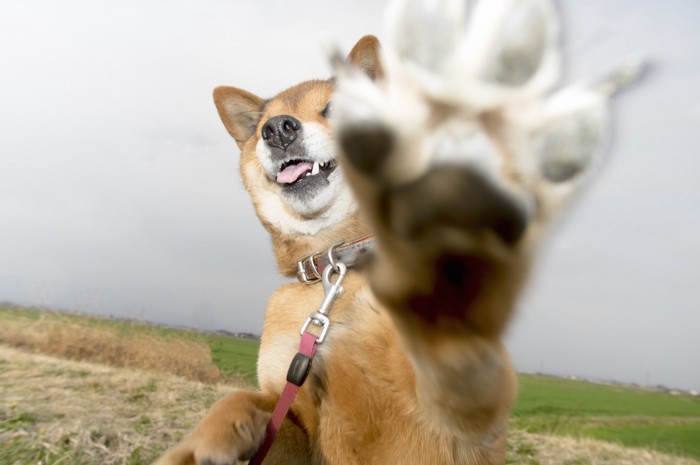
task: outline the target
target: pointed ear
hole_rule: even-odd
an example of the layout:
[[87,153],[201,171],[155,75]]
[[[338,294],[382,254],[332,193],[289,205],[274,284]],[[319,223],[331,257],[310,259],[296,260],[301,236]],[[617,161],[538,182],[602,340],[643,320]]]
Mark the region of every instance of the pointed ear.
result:
[[228,131],[233,137],[241,150],[245,143],[255,132],[265,104],[264,100],[246,91],[232,87],[226,87],[222,86],[215,89],[213,93],[214,101],[221,120]]
[[353,48],[347,57],[348,61],[358,68],[362,70],[373,80],[381,79],[384,75],[384,72],[379,54],[381,46],[379,40],[374,36],[370,35],[366,35],[359,40]]

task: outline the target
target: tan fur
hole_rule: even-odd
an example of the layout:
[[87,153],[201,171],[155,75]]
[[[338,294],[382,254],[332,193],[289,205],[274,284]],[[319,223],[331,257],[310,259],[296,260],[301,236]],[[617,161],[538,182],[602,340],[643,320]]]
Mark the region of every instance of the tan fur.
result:
[[[378,464],[407,462],[421,464],[450,463],[497,463],[502,459],[507,417],[515,392],[515,378],[507,355],[498,338],[508,315],[490,316],[491,307],[510,307],[511,293],[503,292],[502,283],[492,292],[486,288],[484,302],[471,318],[475,322],[454,327],[451,320],[424,327],[421,320],[403,314],[400,308],[407,292],[425,282],[423,261],[432,257],[413,256],[414,244],[382,242],[386,253],[408,259],[391,265],[383,262],[373,270],[385,301],[397,305],[394,313],[374,297],[363,274],[351,269],[344,283],[344,292],[331,309],[332,326],[328,341],[320,347],[312,373],[296,399],[293,410],[302,425],[303,435],[288,431],[276,442],[266,463],[336,463]],[[270,411],[285,382],[287,365],[297,350],[300,326],[323,299],[322,286],[294,282],[283,286],[270,297],[261,340],[260,360],[279,359],[274,368],[258,363],[260,394],[235,392],[218,403],[185,441],[157,463],[168,464],[200,463],[206,456],[215,462],[223,446],[236,445],[240,455],[256,445],[236,435],[240,424],[250,424],[251,429],[261,426],[257,419]],[[327,125],[318,114],[331,97],[333,86],[329,81],[308,81],[283,92],[267,103],[244,91],[231,88],[216,88],[214,98],[225,125],[241,149],[241,171],[255,207],[259,190],[274,188],[258,169],[255,149],[263,123],[276,114],[290,114],[303,121],[313,120]],[[270,234],[281,273],[292,277],[299,259],[325,249],[341,240],[349,241],[371,232],[355,213],[349,220],[311,236],[285,236],[262,219]],[[418,382],[406,351],[406,344],[426,353],[427,359],[463,358],[467,353],[468,379],[454,379],[453,386],[441,386],[442,378]],[[365,72],[375,65],[371,76],[382,76],[371,55],[378,53],[376,38],[363,38],[349,56],[349,60],[358,59]],[[241,114],[249,115],[252,111],[262,112],[254,130],[241,126]],[[459,438],[441,423],[446,420],[464,432],[466,440]],[[308,442],[300,446],[290,439],[302,437]],[[403,267],[414,275],[407,283]],[[287,421],[284,430],[299,430]],[[485,369],[495,358],[498,367]],[[464,334],[473,331],[477,333],[463,341]],[[436,411],[433,403],[446,403]]]
[[[272,237],[272,243],[279,270],[285,276],[293,277],[296,272],[296,263],[302,257],[309,255],[338,242],[338,237],[354,238],[369,234],[369,230],[357,220],[357,214],[346,222],[325,230],[314,236],[285,236],[260,215],[259,190],[265,190],[277,195],[264,174],[260,171],[255,153],[255,146],[259,139],[262,124],[272,116],[280,114],[292,114],[301,120],[321,123],[330,130],[327,124],[319,114],[331,98],[334,85],[329,81],[308,81],[286,90],[274,98],[266,106],[263,100],[257,97],[251,98],[249,92],[229,87],[220,87],[214,90],[214,99],[225,126],[234,138],[241,150],[240,166],[245,188],[250,194],[261,221]],[[245,120],[253,112],[257,112],[259,116],[252,128],[242,131],[241,118]],[[304,219],[289,208],[289,215]],[[248,134],[248,140],[238,140],[244,132]],[[251,104],[246,108],[241,108],[240,101]],[[233,120],[232,113],[240,116],[239,120]]]
[[[374,234],[377,249],[366,269],[350,268],[343,284],[344,291],[330,309],[331,326],[326,341],[320,345],[309,376],[265,462],[269,464],[453,464],[482,465],[503,464],[508,415],[516,395],[516,376],[501,339],[527,275],[543,228],[572,187],[576,160],[559,159],[556,145],[535,145],[529,141],[550,135],[555,142],[570,134],[574,143],[599,130],[598,101],[587,94],[570,99],[569,106],[555,107],[561,114],[538,107],[551,77],[553,61],[545,61],[541,73],[526,60],[541,55],[537,49],[523,51],[526,72],[539,78],[524,91],[505,89],[502,97],[491,87],[487,98],[466,92],[467,104],[440,94],[449,85],[426,85],[426,71],[404,66],[398,57],[381,60],[378,40],[370,36],[361,39],[347,57],[352,67],[339,63],[340,81],[305,81],[267,101],[240,89],[222,86],[214,91],[215,104],[225,126],[241,150],[240,166],[243,180],[262,223],[269,232],[280,273],[294,277],[297,261],[339,242]],[[322,285],[291,282],[273,292],[266,312],[258,362],[259,392],[234,392],[220,401],[181,443],[163,456],[156,465],[223,464],[250,456],[262,440],[265,422],[284,386],[287,369],[299,345],[299,328],[324,299]],[[334,177],[313,201],[329,198],[312,213],[300,213],[283,183],[266,166],[277,152],[270,148],[269,123],[289,117],[305,128],[294,133],[300,139],[311,133],[315,144],[337,153],[343,186],[349,185],[354,195],[350,203]],[[397,24],[408,26],[408,32],[398,36],[414,47],[428,47],[405,60],[431,60],[431,42],[414,42],[409,29],[426,15],[411,9],[398,13]],[[536,3],[550,42],[542,42],[548,54],[556,42],[548,3]],[[336,97],[340,109],[332,129],[323,109]],[[558,123],[571,116],[582,132],[558,132]],[[512,49],[491,53],[495,62],[512,58]],[[430,115],[417,125],[414,109],[427,108]],[[423,164],[420,151],[430,151],[438,162]],[[403,92],[410,106],[402,107],[404,102],[386,89]],[[549,165],[539,161],[537,149],[553,160]],[[484,155],[496,160],[495,169],[477,157]],[[456,151],[465,158],[443,162]],[[388,63],[396,68],[392,74],[382,67]],[[440,21],[459,21],[446,14]],[[527,119],[515,111],[522,107]]]

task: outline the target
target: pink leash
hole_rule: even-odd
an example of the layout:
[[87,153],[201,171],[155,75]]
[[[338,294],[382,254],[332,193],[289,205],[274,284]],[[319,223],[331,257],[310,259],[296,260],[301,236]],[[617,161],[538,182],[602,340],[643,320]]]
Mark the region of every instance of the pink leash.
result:
[[287,382],[283,391],[276,404],[266,428],[265,439],[253,457],[249,462],[249,465],[260,465],[266,456],[278,433],[283,421],[286,417],[291,407],[295,397],[299,389],[304,382],[310,370],[312,360],[315,354],[317,347],[316,341],[317,336],[309,332],[305,331],[302,336],[298,352],[290,365],[287,377]]
[[[325,339],[330,323],[326,314],[332,303],[342,290],[341,283],[347,271],[346,267],[342,262],[334,260],[332,254],[334,247],[330,247],[328,255],[331,261],[324,269],[322,278],[325,297],[321,307],[308,318],[301,329],[301,340],[298,352],[294,357],[290,365],[287,375],[287,382],[276,404],[266,428],[265,437],[260,447],[250,461],[248,465],[261,465],[276,437],[284,420],[288,414],[297,393],[309,374],[313,358],[318,347]],[[322,327],[320,336],[316,335],[307,331],[311,323]],[[335,272],[339,275],[335,283],[330,280],[330,275]]]

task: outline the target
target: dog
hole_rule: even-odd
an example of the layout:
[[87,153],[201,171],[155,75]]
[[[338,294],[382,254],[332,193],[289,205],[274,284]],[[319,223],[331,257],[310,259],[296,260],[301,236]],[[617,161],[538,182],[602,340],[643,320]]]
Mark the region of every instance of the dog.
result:
[[260,220],[270,235],[280,273],[301,280],[283,285],[269,297],[258,359],[259,390],[238,390],[217,402],[190,434],[158,460],[156,465],[229,464],[250,458],[263,441],[268,420],[287,382],[288,369],[298,350],[301,324],[318,339],[310,371],[266,458],[266,464],[504,464],[508,415],[516,396],[516,373],[501,340],[546,228],[596,164],[607,138],[609,96],[633,74],[627,70],[591,86],[570,86],[553,92],[561,73],[558,46],[559,27],[555,9],[549,0],[484,0],[468,11],[463,1],[396,0],[389,9],[385,45],[372,36],[363,37],[344,60],[334,55],[335,78],[300,83],[267,100],[235,87],[218,87],[213,98],[223,124],[240,149],[240,171]]

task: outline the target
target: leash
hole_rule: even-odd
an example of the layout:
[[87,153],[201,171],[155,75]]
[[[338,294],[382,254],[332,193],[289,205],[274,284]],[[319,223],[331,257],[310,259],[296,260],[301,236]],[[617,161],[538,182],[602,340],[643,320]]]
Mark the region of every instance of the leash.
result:
[[[286,417],[297,393],[309,374],[313,358],[319,345],[324,342],[330,325],[330,321],[327,314],[332,304],[342,291],[341,284],[347,272],[347,266],[334,255],[334,248],[338,245],[329,247],[327,255],[327,264],[319,277],[322,281],[325,297],[319,309],[308,317],[300,330],[301,340],[298,351],[291,362],[287,375],[287,383],[274,408],[270,419],[266,427],[265,437],[262,444],[249,462],[249,465],[260,465],[266,456],[278,433],[283,421]],[[321,334],[317,336],[307,330],[311,324],[321,327]],[[300,264],[308,258],[315,268],[314,257],[319,257],[313,255],[299,262]],[[334,273],[338,275],[335,283],[330,279]],[[303,282],[315,282],[319,279],[312,281],[299,278]]]
[[272,415],[266,427],[265,437],[263,442],[255,454],[249,462],[249,465],[260,465],[266,456],[274,441],[280,428],[290,409],[297,392],[303,383],[310,369],[312,359],[317,349],[316,340],[316,336],[309,332],[304,332],[302,338],[298,352],[290,365],[285,387],[273,410]]

